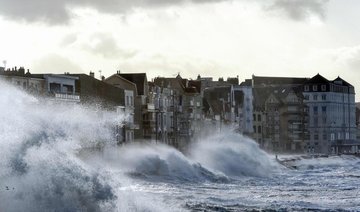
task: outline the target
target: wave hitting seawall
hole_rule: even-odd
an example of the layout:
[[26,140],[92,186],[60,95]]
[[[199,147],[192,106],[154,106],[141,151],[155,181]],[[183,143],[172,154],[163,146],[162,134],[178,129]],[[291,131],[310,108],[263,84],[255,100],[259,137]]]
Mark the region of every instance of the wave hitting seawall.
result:
[[[260,149],[253,141],[242,136],[229,132],[216,135],[210,138],[205,138],[193,144],[186,155],[171,147],[165,145],[149,143],[145,144],[132,144],[121,147],[117,147],[113,140],[112,126],[121,123],[125,115],[120,115],[112,112],[100,111],[90,107],[84,107],[77,105],[64,105],[35,98],[5,83],[0,81],[0,135],[0,211],[166,211],[171,206],[135,191],[128,190],[132,183],[131,179],[136,178],[159,181],[192,182],[207,182],[226,183],[235,178],[246,176],[265,177],[277,167],[272,158]],[[104,151],[99,152],[87,151],[102,146]]]

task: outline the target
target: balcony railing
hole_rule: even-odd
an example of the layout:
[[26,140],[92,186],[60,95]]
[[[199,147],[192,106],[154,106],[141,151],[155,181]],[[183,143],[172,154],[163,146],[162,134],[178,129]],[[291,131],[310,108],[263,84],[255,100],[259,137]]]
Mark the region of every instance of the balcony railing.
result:
[[60,93],[54,93],[54,96],[55,100],[64,101],[79,102],[80,102],[80,97],[79,95],[75,93],[76,94]]

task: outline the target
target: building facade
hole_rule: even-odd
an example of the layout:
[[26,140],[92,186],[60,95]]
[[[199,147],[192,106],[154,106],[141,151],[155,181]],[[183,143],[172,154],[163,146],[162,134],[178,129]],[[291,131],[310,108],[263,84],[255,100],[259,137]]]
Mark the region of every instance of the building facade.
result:
[[309,152],[331,154],[354,152],[358,151],[358,146],[356,143],[356,128],[355,105],[355,96],[354,87],[339,77],[334,80],[330,81],[318,74],[306,82],[303,87],[303,92],[305,99],[305,101],[309,109],[309,124],[310,140],[307,146]]

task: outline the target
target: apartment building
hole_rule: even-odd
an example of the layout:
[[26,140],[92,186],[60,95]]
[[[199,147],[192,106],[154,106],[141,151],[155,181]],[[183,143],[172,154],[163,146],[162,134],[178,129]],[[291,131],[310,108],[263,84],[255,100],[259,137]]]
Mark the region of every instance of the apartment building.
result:
[[307,146],[309,152],[320,153],[333,154],[353,152],[357,152],[359,148],[356,141],[356,129],[355,94],[353,86],[339,77],[333,80],[328,80],[319,74],[316,75],[303,84],[303,92],[305,99],[305,101],[309,108],[309,124],[310,140]]

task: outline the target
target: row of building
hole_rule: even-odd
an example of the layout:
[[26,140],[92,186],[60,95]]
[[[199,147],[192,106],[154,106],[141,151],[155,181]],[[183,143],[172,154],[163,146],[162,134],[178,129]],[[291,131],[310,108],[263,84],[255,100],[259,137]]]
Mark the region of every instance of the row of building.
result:
[[4,69],[0,67],[0,76],[15,85],[33,94],[50,100],[71,103],[89,104],[108,110],[115,110],[119,113],[125,113],[127,118],[123,125],[115,127],[114,134],[116,139],[119,143],[130,142],[136,139],[154,140],[172,145],[180,149],[186,148],[190,142],[214,130],[220,131],[225,126],[254,138],[263,149],[274,152],[305,153],[321,153],[330,154],[359,152],[360,148],[360,109],[356,107],[354,87],[339,77],[331,81],[318,74],[311,78],[269,77],[263,77],[255,76],[240,83],[238,77],[214,80],[209,77],[204,78],[200,76],[193,80],[182,78],[180,74],[172,78],[158,77],[148,82],[146,73],[123,73],[119,71],[107,78],[96,79],[91,71],[89,75],[83,74],[32,74],[23,68]]

